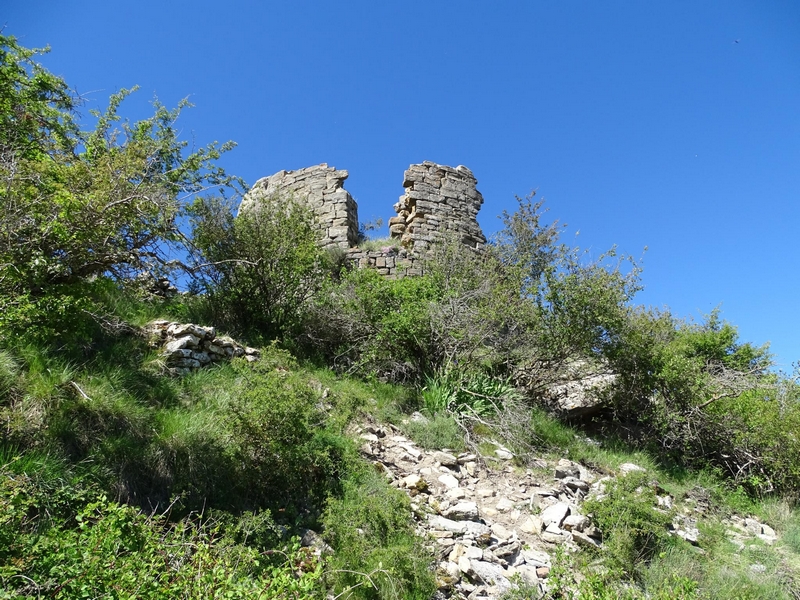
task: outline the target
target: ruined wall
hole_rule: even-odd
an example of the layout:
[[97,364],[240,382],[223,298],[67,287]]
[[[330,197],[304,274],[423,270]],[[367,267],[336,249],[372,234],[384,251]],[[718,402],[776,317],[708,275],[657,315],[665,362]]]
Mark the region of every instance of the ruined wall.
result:
[[338,170],[324,163],[294,171],[281,171],[271,176],[259,179],[242,201],[239,210],[240,214],[257,206],[260,200],[275,195],[293,197],[297,200],[306,203],[313,211],[321,225],[320,243],[324,247],[339,247],[345,249],[356,246],[358,238],[358,223],[357,204],[350,194],[343,188],[343,182],[348,176],[347,170]]
[[423,272],[420,259],[410,255],[405,249],[383,249],[372,251],[362,250],[358,248],[352,248],[347,251],[347,261],[355,268],[373,268],[381,275],[393,279],[421,275]]
[[361,268],[373,268],[386,277],[402,277],[422,274],[420,261],[432,243],[442,239],[446,234],[452,234],[466,246],[474,250],[482,249],[486,241],[476,218],[484,199],[476,187],[477,181],[470,170],[464,166],[450,167],[427,161],[421,164],[411,165],[405,173],[403,182],[406,192],[394,207],[398,215],[389,220],[391,237],[397,242],[391,246],[378,250],[368,251],[357,248],[359,227],[356,201],[342,186],[349,173],[323,164],[294,171],[281,171],[271,176],[260,179],[246,195],[240,206],[240,214],[256,207],[262,199],[274,196],[283,197],[290,196],[309,205],[320,222],[320,242],[323,247],[338,247],[347,251],[347,258],[352,265]]
[[238,357],[243,357],[249,362],[257,361],[262,354],[259,349],[244,346],[227,336],[217,336],[215,328],[190,323],[186,324],[164,320],[155,320],[144,326],[142,332],[148,340],[149,345],[154,348],[160,348],[165,369],[169,374],[177,376],[187,375],[193,371],[216,363]]
[[403,185],[407,190],[394,207],[398,215],[389,220],[391,236],[399,240],[402,245],[417,254],[423,253],[433,243],[441,239],[447,234],[452,234],[470,248],[481,250],[487,241],[477,221],[477,215],[483,202],[483,196],[476,190],[477,180],[466,166],[449,167],[427,161],[421,164],[411,165],[405,173]]

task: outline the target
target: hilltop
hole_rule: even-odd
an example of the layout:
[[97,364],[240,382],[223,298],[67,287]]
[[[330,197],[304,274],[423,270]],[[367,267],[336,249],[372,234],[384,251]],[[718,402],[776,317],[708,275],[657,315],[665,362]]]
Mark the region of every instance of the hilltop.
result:
[[534,196],[518,199],[518,210],[501,215],[503,230],[488,240],[476,223],[482,198],[471,170],[424,161],[406,169],[388,240],[370,240],[343,182],[349,173],[326,165],[276,173],[250,187],[218,166],[230,143],[187,150],[174,125],[181,111],[155,104],[153,117],[132,123],[119,117],[130,89],[115,95],[87,132],[67,83],[36,64],[36,52],[3,35],[0,71],[0,233],[0,597],[464,598],[791,598],[799,594],[800,516],[793,505],[798,492],[800,390],[791,375],[773,373],[768,348],[739,340],[737,329],[714,311],[699,324],[635,303],[642,275],[638,262],[612,248],[596,259],[560,240],[561,227]]

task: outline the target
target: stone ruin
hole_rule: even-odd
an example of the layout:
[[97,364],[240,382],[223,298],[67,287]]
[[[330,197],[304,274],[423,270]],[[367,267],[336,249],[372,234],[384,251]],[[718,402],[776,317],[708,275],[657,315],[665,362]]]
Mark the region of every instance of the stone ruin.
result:
[[312,210],[320,225],[320,244],[324,247],[338,247],[346,249],[357,245],[359,229],[357,204],[350,194],[343,188],[343,182],[348,176],[348,171],[328,167],[326,163],[294,171],[281,171],[271,176],[259,179],[244,198],[239,209],[240,214],[252,209],[263,199],[277,195],[290,197],[307,204]]
[[468,247],[479,250],[485,245],[486,239],[477,221],[477,216],[484,199],[476,188],[477,180],[467,167],[461,166],[452,168],[427,161],[421,164],[411,165],[405,173],[403,184],[407,190],[394,207],[398,215],[389,220],[391,237],[400,240],[401,244],[418,252],[426,250],[430,244],[440,240],[447,234],[453,235]]
[[167,320],[155,320],[144,326],[143,333],[151,347],[161,349],[161,354],[167,373],[177,376],[186,375],[196,370],[218,362],[243,357],[250,362],[258,360],[261,354],[259,349],[244,346],[227,336],[217,336],[215,328],[189,323],[172,322]]
[[320,244],[327,249],[337,247],[346,251],[349,262],[358,268],[373,268],[386,277],[398,277],[418,275],[422,273],[419,262],[433,243],[452,236],[473,251],[481,251],[487,241],[477,221],[477,215],[484,199],[476,187],[478,181],[467,167],[459,166],[454,168],[427,161],[421,164],[411,165],[404,175],[403,186],[407,190],[394,207],[397,214],[389,220],[391,243],[378,250],[370,251],[359,249],[359,227],[357,203],[342,185],[349,172],[330,167],[326,163],[294,171],[282,171],[259,180],[242,200],[239,215],[255,208],[266,198],[287,196],[308,204],[320,224]]

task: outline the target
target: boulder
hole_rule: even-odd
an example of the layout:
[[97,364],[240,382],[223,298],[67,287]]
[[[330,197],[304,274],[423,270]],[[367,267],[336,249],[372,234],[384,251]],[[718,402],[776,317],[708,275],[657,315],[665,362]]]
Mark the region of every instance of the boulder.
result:
[[450,519],[458,521],[474,521],[478,520],[478,508],[475,502],[464,501],[459,503],[445,511],[443,516]]
[[546,508],[540,515],[540,518],[545,528],[554,523],[558,527],[560,527],[564,520],[570,513],[570,508],[568,504],[560,502]]

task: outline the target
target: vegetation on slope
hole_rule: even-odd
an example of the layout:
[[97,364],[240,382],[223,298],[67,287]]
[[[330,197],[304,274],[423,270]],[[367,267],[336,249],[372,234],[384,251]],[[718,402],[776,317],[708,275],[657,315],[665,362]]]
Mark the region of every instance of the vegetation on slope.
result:
[[[127,90],[113,97],[91,131],[83,131],[75,112],[77,101],[64,82],[35,63],[36,54],[4,36],[0,38],[0,567],[0,597],[322,597],[327,592],[353,598],[429,598],[435,590],[429,556],[414,532],[406,499],[361,459],[347,432],[353,421],[370,417],[401,421],[403,414],[422,408],[431,417],[427,424],[408,422],[407,431],[427,447],[479,447],[484,435],[502,436],[525,460],[547,450],[589,461],[619,461],[619,455],[576,440],[586,437],[543,411],[550,387],[568,377],[576,360],[615,372],[618,379],[604,394],[605,410],[591,428],[606,441],[646,455],[665,486],[703,477],[732,503],[770,496],[792,498],[798,493],[798,389],[795,380],[771,372],[768,349],[738,341],[736,329],[714,313],[699,325],[633,304],[640,273],[636,263],[612,250],[594,261],[559,241],[559,224],[545,224],[543,205],[521,198],[518,212],[503,215],[504,228],[485,254],[466,252],[455,242],[442,244],[428,257],[424,276],[390,281],[370,271],[349,270],[339,257],[316,248],[312,215],[301,205],[277,199],[262,211],[233,219],[231,199],[243,186],[214,162],[230,144],[188,152],[173,126],[180,113],[156,104],[153,117],[131,124],[118,117]],[[645,511],[632,516],[644,537],[622,535],[607,549],[605,575],[574,582],[566,575],[554,582],[552,597],[566,597],[582,584],[585,598],[631,590],[684,589],[687,599],[713,588],[713,569],[692,569],[665,544],[659,520]],[[213,325],[264,347],[261,362],[234,361],[179,379],[166,377],[159,357],[138,334],[140,326],[157,316]],[[148,280],[167,275],[187,277],[192,291],[167,300],[150,294]],[[799,549],[798,519],[789,511],[782,520],[790,565]],[[318,555],[298,543],[309,528],[321,532],[332,553]],[[597,508],[598,517],[612,527],[622,516]],[[619,487],[619,505],[630,503],[636,490]],[[704,549],[713,559],[724,554],[721,543]],[[769,597],[757,589],[749,597]]]

